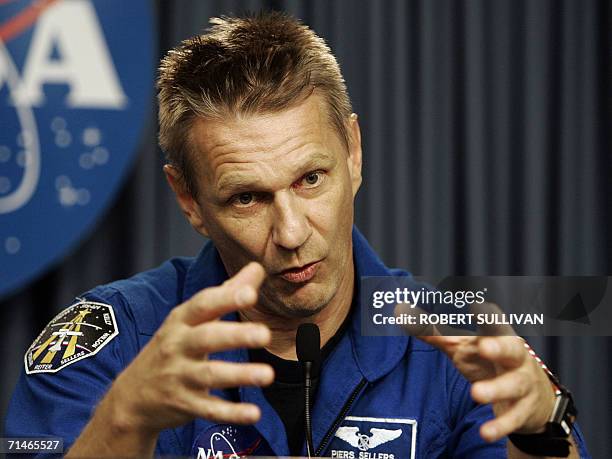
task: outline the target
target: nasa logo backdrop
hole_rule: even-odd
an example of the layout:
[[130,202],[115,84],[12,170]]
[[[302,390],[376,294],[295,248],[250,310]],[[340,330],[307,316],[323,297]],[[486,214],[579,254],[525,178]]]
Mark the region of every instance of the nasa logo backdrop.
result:
[[150,2],[143,0],[0,0],[0,297],[24,285],[62,256],[90,229],[113,198],[135,154],[151,105],[154,70],[152,13]]

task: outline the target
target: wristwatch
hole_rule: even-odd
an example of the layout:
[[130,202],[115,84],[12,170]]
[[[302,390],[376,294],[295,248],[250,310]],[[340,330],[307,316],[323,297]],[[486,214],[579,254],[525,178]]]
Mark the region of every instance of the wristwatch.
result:
[[528,454],[536,456],[568,457],[570,452],[570,442],[568,438],[571,433],[572,426],[577,416],[577,410],[575,406],[571,392],[568,389],[561,385],[558,379],[543,363],[525,341],[525,346],[529,352],[540,364],[545,371],[554,387],[556,396],[556,400],[553,411],[547,423],[546,423],[544,432],[535,434],[519,434],[513,433],[508,436],[511,442],[520,450]]

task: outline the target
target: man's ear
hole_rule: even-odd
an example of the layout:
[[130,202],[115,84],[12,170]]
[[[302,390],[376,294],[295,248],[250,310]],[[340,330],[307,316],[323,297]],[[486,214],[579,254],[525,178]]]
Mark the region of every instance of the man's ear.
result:
[[208,238],[208,232],[205,227],[203,218],[197,202],[186,186],[182,175],[176,167],[166,164],[163,168],[167,181],[172,190],[173,190],[178,203],[184,214],[194,229],[204,236]]
[[348,124],[349,142],[349,156],[348,160],[349,172],[352,181],[353,195],[354,197],[356,195],[362,182],[362,157],[361,136],[357,113],[354,113],[349,116]]

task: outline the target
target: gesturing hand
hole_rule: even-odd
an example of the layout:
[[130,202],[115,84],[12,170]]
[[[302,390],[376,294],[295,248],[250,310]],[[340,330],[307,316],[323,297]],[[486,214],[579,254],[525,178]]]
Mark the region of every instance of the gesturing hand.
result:
[[473,384],[471,394],[474,400],[480,403],[491,403],[497,418],[482,425],[480,433],[484,440],[493,442],[513,432],[524,433],[534,433],[542,431],[554,407],[554,390],[547,376],[537,363],[527,352],[522,341],[515,336],[489,337],[475,337],[467,336],[453,337],[431,336],[419,338],[445,352],[451,359],[458,370]]
[[109,391],[121,419],[121,425],[143,431],[156,432],[183,424],[197,417],[226,423],[255,423],[260,417],[259,407],[252,404],[230,402],[211,395],[208,390],[249,385],[263,386],[272,382],[274,376],[272,368],[265,364],[221,362],[207,359],[210,353],[232,349],[262,347],[270,341],[270,330],[262,324],[219,321],[220,317],[230,312],[253,306],[257,299],[257,292],[265,276],[264,269],[258,263],[251,263],[222,285],[202,290],[186,302],[174,308],[151,340],[117,379]]
[[[553,387],[544,371],[526,350],[523,340],[513,334],[510,326],[497,331],[509,336],[441,336],[437,327],[430,327],[425,330],[418,330],[419,333],[425,333],[431,336],[415,336],[419,339],[439,349],[447,355],[461,374],[472,383],[471,394],[475,401],[481,403],[491,403],[496,418],[483,424],[479,433],[485,441],[494,442],[511,433],[536,433],[542,431],[554,408],[555,396]],[[396,314],[406,313],[419,314],[405,305],[396,308]],[[489,304],[488,309],[499,311],[497,306]],[[415,330],[408,328],[408,333],[413,335]]]

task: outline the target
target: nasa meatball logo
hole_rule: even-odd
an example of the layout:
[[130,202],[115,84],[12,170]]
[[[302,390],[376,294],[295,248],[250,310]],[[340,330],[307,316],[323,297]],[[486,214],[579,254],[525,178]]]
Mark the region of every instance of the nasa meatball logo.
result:
[[0,0],[0,297],[25,284],[63,255],[90,229],[114,196],[136,151],[152,98],[154,59],[151,4],[145,0]]
[[83,299],[74,304],[58,314],[47,326],[32,344],[26,353],[25,360],[25,369],[27,374],[42,373],[55,373],[73,363],[96,354],[114,338],[118,333],[116,322],[112,306],[107,304],[88,301]]
[[338,428],[330,445],[330,454],[331,458],[355,459],[400,459],[407,458],[414,459],[416,448],[417,421],[413,419],[400,419],[365,417],[349,416],[344,419],[343,425]]
[[253,426],[238,426],[226,424],[218,424],[206,429],[197,436],[192,449],[192,456],[197,459],[237,459],[246,456],[274,456],[273,452],[265,440]]

